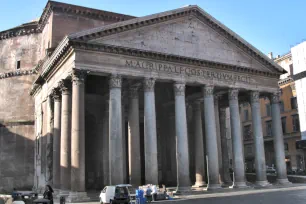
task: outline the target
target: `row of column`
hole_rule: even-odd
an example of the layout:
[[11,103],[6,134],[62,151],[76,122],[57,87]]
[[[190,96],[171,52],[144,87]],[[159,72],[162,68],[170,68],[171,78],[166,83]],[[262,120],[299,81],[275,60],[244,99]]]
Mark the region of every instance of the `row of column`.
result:
[[[74,71],[72,75],[72,93],[70,87],[71,83],[65,80],[60,83],[61,101],[58,88],[54,93],[54,119],[53,176],[54,186],[63,190],[79,192],[85,192],[85,91],[84,87],[85,73],[80,71]],[[220,188],[219,173],[228,170],[220,168],[219,151],[220,147],[225,147],[225,142],[223,136],[218,143],[218,134],[224,135],[225,123],[222,118],[224,114],[223,110],[216,116],[214,100],[214,87],[206,84],[203,88],[205,130],[206,140],[208,189]],[[124,175],[123,160],[125,152],[123,151],[121,89],[122,85],[122,78],[118,75],[112,75],[109,80],[110,93],[109,98],[109,179],[110,185],[124,183]],[[155,79],[151,78],[145,78],[143,83],[144,97],[144,138],[145,160],[145,177],[146,183],[158,184],[157,138],[156,127],[155,95],[154,91]],[[178,190],[185,190],[190,188],[189,171],[189,158],[185,96],[185,84],[180,82],[174,82],[175,108],[176,142],[177,176],[177,182]],[[141,185],[139,114],[138,86],[131,89],[128,117],[129,131],[128,141],[129,147],[129,166],[130,184]],[[230,89],[228,93],[229,99],[231,130],[233,145],[234,187],[245,187],[245,172],[242,140],[238,101],[238,89]],[[259,92],[251,92],[251,99],[254,135],[254,141],[256,149],[256,172],[258,185],[267,185],[265,165],[264,147],[262,133],[259,98]],[[272,125],[275,148],[278,180],[284,184],[287,180],[280,115],[277,95],[275,94],[271,97],[272,105]],[[196,186],[204,186],[204,157],[203,136],[201,128],[201,112],[197,111],[195,115],[196,167]],[[220,123],[216,119],[220,113],[221,119]],[[196,104],[196,109],[200,110],[200,104]],[[218,130],[216,125],[218,122],[220,126]],[[223,163],[228,162],[224,159]],[[223,132],[217,133],[217,130]]]

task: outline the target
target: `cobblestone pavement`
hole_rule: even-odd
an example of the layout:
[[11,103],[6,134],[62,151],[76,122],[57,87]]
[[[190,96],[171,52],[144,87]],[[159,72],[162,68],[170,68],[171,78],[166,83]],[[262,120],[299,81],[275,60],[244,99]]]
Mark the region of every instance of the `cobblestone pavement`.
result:
[[278,191],[270,191],[266,192],[262,191],[259,193],[250,192],[250,193],[246,192],[242,195],[229,195],[223,194],[217,197],[195,196],[198,198],[194,198],[189,197],[185,199],[181,199],[170,201],[156,202],[159,204],[164,204],[162,203],[168,204],[172,203],[179,204],[183,203],[184,204],[201,204],[205,203],[214,204],[306,204],[306,188],[300,189],[302,188],[296,188],[294,189],[278,189]]

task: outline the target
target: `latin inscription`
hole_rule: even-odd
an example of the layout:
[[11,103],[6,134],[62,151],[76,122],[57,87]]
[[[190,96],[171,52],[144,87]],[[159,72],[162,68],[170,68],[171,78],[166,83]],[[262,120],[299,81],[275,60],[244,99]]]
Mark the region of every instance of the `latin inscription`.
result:
[[206,70],[202,68],[192,68],[181,66],[177,66],[175,65],[162,63],[146,61],[136,60],[126,60],[125,66],[132,68],[145,69],[152,71],[161,72],[174,73],[179,74],[183,74],[189,76],[193,76],[202,77],[206,79],[215,80],[227,81],[236,82],[250,83],[252,79],[248,76],[232,74],[230,74],[222,72],[213,72],[215,71]]

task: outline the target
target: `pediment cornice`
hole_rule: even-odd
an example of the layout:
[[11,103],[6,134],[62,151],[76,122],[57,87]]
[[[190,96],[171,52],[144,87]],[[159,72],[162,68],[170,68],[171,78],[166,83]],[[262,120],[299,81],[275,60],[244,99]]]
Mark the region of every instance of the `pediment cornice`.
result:
[[190,6],[178,9],[170,11],[152,15],[125,21],[85,31],[70,35],[68,38],[81,41],[90,41],[119,33],[137,29],[142,27],[149,26],[156,24],[161,23],[183,17],[195,17],[197,18],[223,36],[242,50],[250,56],[258,61],[273,72],[280,74],[286,73],[282,67],[281,67],[243,39],[238,35],[197,6]]

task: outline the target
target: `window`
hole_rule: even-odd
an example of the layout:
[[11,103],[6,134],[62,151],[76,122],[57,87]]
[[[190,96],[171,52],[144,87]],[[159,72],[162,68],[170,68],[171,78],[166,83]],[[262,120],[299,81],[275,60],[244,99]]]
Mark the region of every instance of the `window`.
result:
[[291,100],[291,109],[297,109],[297,98],[296,97],[292,97]]
[[271,105],[270,104],[266,104],[266,114],[267,116],[271,116]]
[[284,111],[284,102],[282,101],[280,101],[280,105],[279,103],[281,113],[285,112]]
[[293,128],[293,132],[297,132],[300,131],[299,117],[298,113],[297,115],[292,115],[292,120]]
[[272,136],[272,121],[270,120],[271,121],[266,121],[266,135],[268,136]]
[[246,110],[248,109],[244,110],[244,120],[247,121],[249,117],[248,110]]
[[285,141],[284,146],[285,151],[289,151],[289,149],[288,142],[287,144]]
[[281,119],[282,127],[283,134],[287,133],[286,132],[286,117],[282,117]]
[[16,63],[16,68],[18,71],[21,67],[21,61],[19,59]]
[[244,131],[244,140],[248,140],[252,139],[251,125],[248,125],[244,126],[243,133]]
[[293,74],[293,64],[290,64],[289,66],[290,72],[289,73],[292,78]]

